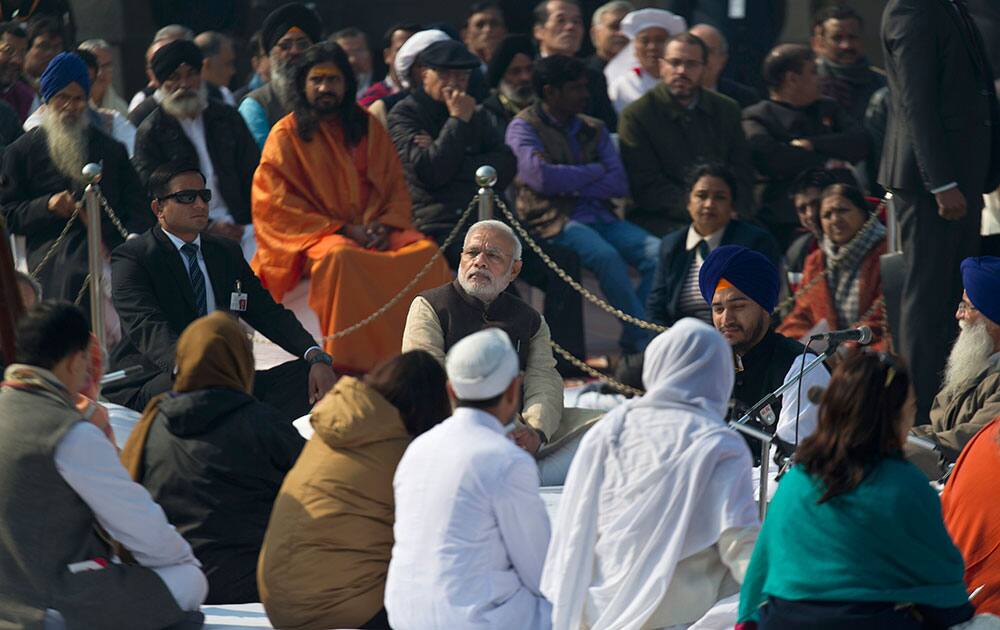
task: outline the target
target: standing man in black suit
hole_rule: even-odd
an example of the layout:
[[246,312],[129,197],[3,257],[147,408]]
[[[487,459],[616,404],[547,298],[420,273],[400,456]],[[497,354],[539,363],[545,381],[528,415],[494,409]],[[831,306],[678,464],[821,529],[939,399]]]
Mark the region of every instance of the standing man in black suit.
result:
[[292,312],[275,303],[244,259],[237,242],[205,233],[211,191],[205,187],[205,178],[195,166],[175,161],[156,168],[149,179],[151,206],[160,224],[114,250],[112,257],[113,301],[122,321],[123,339],[111,354],[112,370],[138,365],[144,368],[140,375],[109,387],[104,392],[111,401],[141,411],[152,397],[171,389],[177,339],[193,320],[214,310],[229,310],[289,353],[301,358],[255,374],[254,396],[272,405],[291,419],[302,415],[333,386],[336,378],[331,367],[332,361],[300,324]]
[[983,193],[995,190],[1000,182],[1000,123],[992,70],[979,33],[962,0],[889,0],[883,15],[882,38],[892,108],[880,166],[879,183],[894,193],[895,208],[899,216],[905,261],[900,331],[896,331],[897,346],[909,363],[917,397],[919,423],[925,423],[955,331],[954,308],[962,294],[959,261],[977,254]]

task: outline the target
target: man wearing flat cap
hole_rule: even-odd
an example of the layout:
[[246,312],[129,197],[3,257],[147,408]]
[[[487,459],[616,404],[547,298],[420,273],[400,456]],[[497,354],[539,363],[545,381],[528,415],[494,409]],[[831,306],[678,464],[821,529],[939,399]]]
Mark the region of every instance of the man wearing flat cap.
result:
[[932,479],[939,479],[946,471],[947,465],[954,462],[964,447],[981,428],[1000,415],[1000,258],[985,256],[965,259],[961,264],[964,292],[955,313],[961,330],[951,349],[943,375],[942,384],[930,408],[930,424],[913,427],[912,434],[935,443],[936,451],[929,451],[909,444],[906,449],[907,458],[916,464]]
[[400,461],[393,481],[395,505],[394,545],[386,579],[385,604],[391,626],[398,630],[414,628],[510,628],[533,630],[550,628],[551,606],[540,592],[539,583],[550,534],[549,520],[539,494],[537,471],[531,457],[506,436],[520,406],[521,380],[517,354],[509,336],[498,328],[489,328],[465,337],[451,348],[445,361],[449,393],[456,408],[452,416],[412,441]]
[[196,44],[187,40],[176,40],[159,49],[153,56],[150,64],[158,85],[157,90],[159,104],[137,129],[133,162],[144,185],[156,168],[173,160],[199,165],[206,178],[206,186],[212,193],[209,209],[208,233],[239,242],[248,261],[255,251],[250,198],[253,174],[259,160],[259,152],[243,120],[234,108],[208,99],[207,84],[201,78],[202,54]]
[[[751,407],[761,399],[798,375],[804,361],[808,362],[812,356],[803,357],[803,344],[774,332],[771,314],[777,304],[779,289],[779,272],[765,256],[742,246],[727,245],[716,248],[706,258],[699,273],[699,289],[706,302],[711,306],[713,323],[732,347],[736,361],[736,379],[732,396],[737,410]],[[817,425],[818,408],[804,396],[812,386],[825,387],[831,377],[825,366],[819,366],[803,377],[801,390],[793,388],[783,394],[763,415],[771,418],[769,432],[775,433],[781,440],[794,445],[812,433]]]
[[290,3],[275,9],[264,21],[261,31],[261,45],[270,62],[270,79],[268,83],[250,92],[240,104],[239,111],[257,144],[261,150],[272,126],[292,110],[294,95],[294,64],[309,47],[322,39],[323,25],[318,15],[302,3]]
[[[46,103],[40,126],[27,132],[5,149],[0,180],[0,205],[9,230],[26,238],[28,269],[37,277],[47,298],[74,301],[81,289],[88,271],[85,214],[72,218],[86,186],[81,173],[83,166],[90,162],[102,164],[103,174],[100,186],[112,209],[131,233],[143,232],[153,224],[143,189],[122,145],[92,125],[88,109],[90,83],[86,65],[76,54],[63,52],[51,60],[40,80],[41,99]],[[125,239],[103,212],[100,217],[104,249],[109,252]],[[41,263],[69,221],[73,221],[62,242],[45,264]],[[84,291],[83,308],[89,314],[89,295]]]

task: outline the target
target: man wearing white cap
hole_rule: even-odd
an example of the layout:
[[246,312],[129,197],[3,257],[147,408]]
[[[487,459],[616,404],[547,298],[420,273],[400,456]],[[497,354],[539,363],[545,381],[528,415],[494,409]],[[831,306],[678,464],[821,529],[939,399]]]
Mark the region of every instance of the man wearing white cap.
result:
[[660,60],[663,56],[667,40],[671,37],[685,31],[687,27],[686,20],[668,11],[660,9],[641,9],[627,14],[621,23],[621,31],[632,43],[631,50],[625,49],[609,63],[605,71],[609,84],[608,93],[617,113],[621,114],[622,110],[658,84],[660,80]]
[[549,629],[552,608],[539,591],[539,584],[550,533],[548,517],[539,494],[537,470],[531,457],[505,436],[520,407],[521,380],[517,354],[507,334],[495,327],[467,336],[452,347],[447,356],[448,391],[457,409],[451,417],[413,441],[402,457],[393,481],[395,501],[394,544],[386,582],[385,605],[392,628]]

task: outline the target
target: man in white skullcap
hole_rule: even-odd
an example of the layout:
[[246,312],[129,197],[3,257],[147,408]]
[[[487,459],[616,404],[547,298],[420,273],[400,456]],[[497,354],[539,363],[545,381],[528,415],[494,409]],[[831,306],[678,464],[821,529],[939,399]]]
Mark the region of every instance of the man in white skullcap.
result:
[[520,407],[521,379],[517,355],[507,333],[494,327],[470,334],[452,346],[445,359],[449,393],[456,408],[453,415],[412,442],[401,459],[394,478],[395,511],[394,544],[386,582],[385,605],[392,628],[542,629],[550,628],[551,607],[539,591],[539,582],[550,533],[549,521],[539,493],[538,474],[532,457],[506,436]]
[[686,21],[681,17],[663,9],[640,9],[626,14],[621,23],[621,31],[632,43],[631,47],[626,47],[606,66],[605,73],[608,78],[608,93],[616,112],[620,114],[625,107],[636,100],[660,82],[660,60],[664,54],[666,43],[671,37],[685,31],[687,27]]

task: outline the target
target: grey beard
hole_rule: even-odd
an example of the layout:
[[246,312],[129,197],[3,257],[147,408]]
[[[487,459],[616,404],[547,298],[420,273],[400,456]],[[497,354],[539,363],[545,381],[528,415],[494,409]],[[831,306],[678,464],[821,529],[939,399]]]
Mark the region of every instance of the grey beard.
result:
[[87,137],[86,132],[89,125],[89,112],[85,110],[77,121],[72,123],[63,123],[53,111],[47,110],[43,116],[41,125],[44,132],[50,158],[57,171],[74,182],[83,183],[82,169],[87,160]]
[[478,299],[487,304],[493,302],[507,286],[500,286],[496,278],[491,278],[490,286],[486,286],[480,283],[475,283],[467,279],[461,272],[458,276],[459,283],[463,290],[469,295]]
[[990,358],[994,353],[994,342],[990,335],[985,321],[981,320],[971,325],[963,325],[959,335],[954,344],[948,358],[943,377],[942,392],[948,395],[957,394],[959,386],[978,376],[982,371],[988,367]]
[[176,91],[165,95],[162,91],[162,87],[159,91],[162,97],[160,103],[166,113],[176,118],[194,118],[201,114],[208,106],[207,86],[203,82],[197,92],[193,94]]
[[276,94],[283,105],[288,109],[292,108],[294,92],[294,65],[290,63],[271,57],[270,81]]
[[525,106],[532,102],[534,95],[533,89],[530,85],[515,88],[506,81],[501,80],[499,84],[499,90],[502,95],[511,101],[518,105]]

